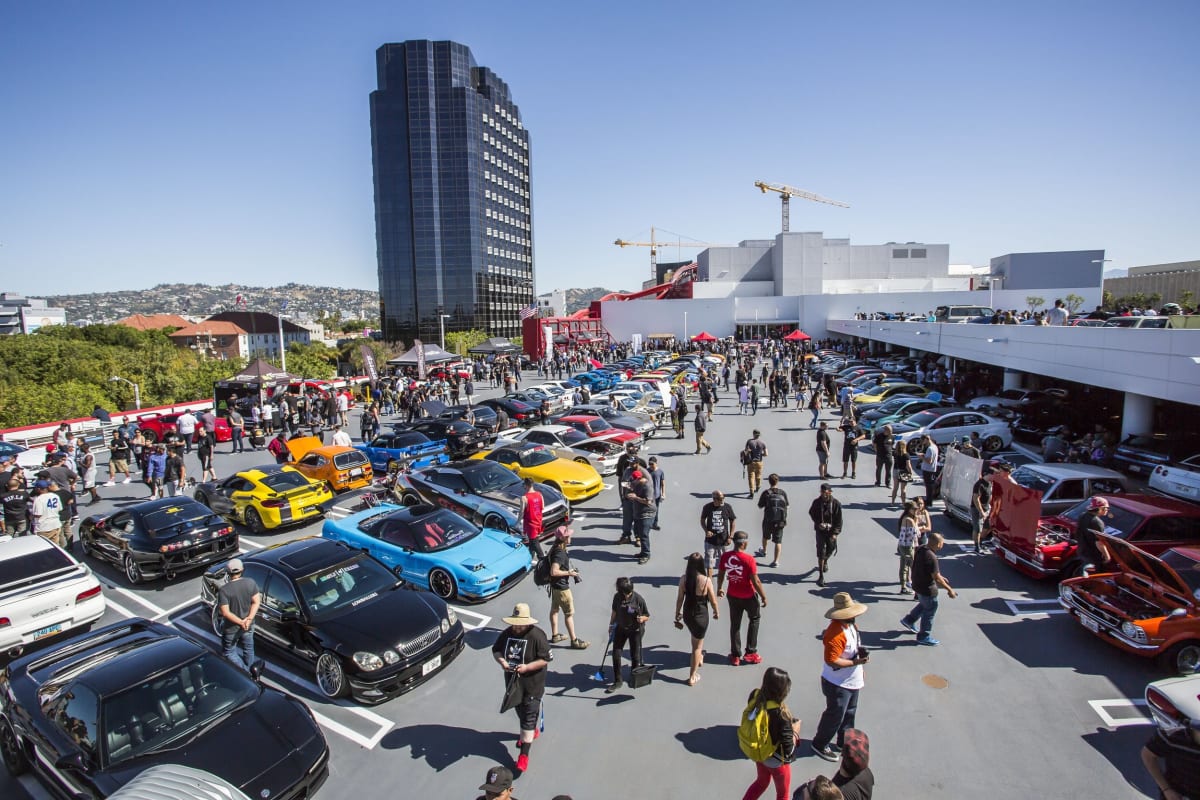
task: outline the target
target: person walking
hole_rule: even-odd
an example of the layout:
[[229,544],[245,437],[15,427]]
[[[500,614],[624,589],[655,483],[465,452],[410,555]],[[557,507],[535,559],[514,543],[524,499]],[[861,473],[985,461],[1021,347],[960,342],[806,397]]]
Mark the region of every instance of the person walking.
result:
[[898,439],[895,443],[893,450],[892,493],[891,502],[896,503],[898,493],[902,504],[906,501],[907,486],[914,478],[911,461],[909,456],[906,442]]
[[158,444],[153,447],[153,451],[148,459],[145,475],[145,480],[150,490],[150,498],[160,498],[164,496],[164,486],[167,456],[165,445]]
[[631,484],[627,498],[632,505],[633,527],[635,539],[639,546],[638,565],[645,565],[651,558],[650,548],[651,526],[657,512],[657,506],[653,497],[653,489],[646,470],[636,468],[631,474]]
[[331,440],[331,445],[341,447],[352,447],[352,437],[344,430],[340,424],[333,424],[333,432]]
[[638,455],[639,445],[632,441],[626,443],[625,451],[618,459],[616,467],[616,474],[618,478],[619,496],[621,515],[621,534],[617,544],[633,544],[634,504],[628,497],[632,489],[632,475],[634,471],[647,466],[643,459]]
[[828,563],[837,550],[837,537],[842,530],[843,516],[840,501],[833,497],[831,484],[823,483],[820,487],[820,495],[810,504],[809,515],[814,525],[818,566],[818,574],[817,585],[821,587],[825,586],[825,574],[828,569]]
[[[746,552],[749,536],[745,531],[738,531],[733,536],[734,550],[726,553],[721,557],[717,582],[717,597],[727,596],[724,586],[727,574],[729,579],[728,593],[730,613],[730,665],[737,666],[742,663],[759,664],[763,660],[758,653],[758,634],[760,622],[760,608],[768,606],[762,582],[757,575],[757,565],[753,558]],[[741,625],[743,614],[749,618],[744,657],[742,652]]]
[[167,496],[172,497],[183,494],[183,489],[186,478],[186,470],[183,455],[177,451],[168,453],[164,468],[164,485]]
[[131,451],[129,440],[119,430],[114,432],[109,445],[109,461],[108,465],[109,477],[104,486],[115,486],[115,478],[118,473],[122,473],[126,476],[122,483],[127,484],[131,482],[131,476],[129,466]]
[[752,438],[746,441],[743,450],[743,461],[745,465],[749,491],[749,496],[751,500],[761,487],[763,462],[768,453],[768,448],[761,438],[761,432],[758,428],[752,431]]
[[827,422],[821,421],[816,435],[815,448],[818,461],[818,478],[824,480],[829,479],[828,470],[828,463],[831,443],[827,428]]
[[984,528],[987,527],[990,514],[993,489],[993,485],[990,476],[993,469],[985,462],[982,468],[980,478],[973,484],[971,498],[971,512],[970,516],[972,535],[975,553],[980,554],[982,550],[982,541]]
[[889,487],[892,483],[892,476],[894,461],[894,446],[895,442],[891,424],[881,426],[872,437],[872,444],[875,456],[875,486]]
[[854,601],[849,593],[839,592],[834,596],[833,605],[824,615],[830,622],[823,634],[823,665],[820,684],[827,704],[811,742],[812,751],[819,757],[830,762],[837,761],[846,744],[846,734],[854,725],[860,693],[865,684],[864,667],[870,655],[862,645],[856,619],[867,611],[866,605]]
[[712,608],[712,619],[719,619],[719,607],[714,586],[706,570],[705,557],[701,552],[694,552],[686,557],[686,568],[678,583],[674,624],[677,629],[688,628],[691,641],[690,673],[686,683],[693,687],[700,679],[700,672],[704,656],[703,646],[709,622],[709,608]]
[[201,482],[212,480],[216,480],[216,476],[214,466],[214,447],[212,442],[206,437],[201,437],[197,444],[196,452],[200,463],[201,471]]
[[736,516],[732,508],[726,503],[723,493],[715,489],[712,493],[712,501],[702,507],[700,522],[704,535],[704,553],[707,569],[707,574],[710,579],[714,569],[725,552],[733,533]]
[[808,409],[811,413],[812,417],[809,428],[817,428],[821,407],[821,394],[819,389],[813,390],[807,404]]
[[627,577],[621,577],[616,581],[609,624],[612,647],[612,658],[614,681],[604,692],[610,694],[622,688],[622,652],[627,642],[630,650],[631,676],[632,683],[632,671],[642,666],[642,643],[646,622],[651,618],[644,598],[634,590],[632,581]]
[[82,489],[90,495],[89,506],[101,501],[97,486],[97,477],[98,469],[95,456],[91,451],[90,445],[86,442],[81,442],[78,448],[77,465],[82,482]]
[[911,590],[911,569],[915,551],[920,535],[916,514],[916,503],[912,501],[906,501],[898,525],[898,532],[897,555],[899,559],[899,592],[903,594]]
[[750,389],[748,384],[743,383],[737,388],[737,392],[739,400],[739,414],[746,414],[749,407],[750,399]]
[[925,448],[921,455],[920,468],[925,490],[925,502],[927,506],[931,505],[934,498],[934,487],[938,469],[939,453],[938,448],[930,436],[926,435],[921,438]]
[[770,784],[774,783],[776,800],[786,800],[790,797],[791,765],[802,721],[792,715],[785,702],[791,687],[791,678],[785,670],[773,666],[765,670],[760,688],[751,691],[742,719],[753,725],[757,715],[765,714],[767,721],[767,735],[773,748],[769,756],[761,760],[755,760],[757,773],[755,781],[749,786],[743,796],[743,800],[756,800],[764,794]]
[[61,498],[53,489],[55,484],[48,480],[40,479],[35,481],[33,487],[34,491],[29,513],[32,519],[33,532],[60,546],[63,546],[61,513],[64,505]]
[[707,454],[713,449],[706,439],[704,435],[707,429],[708,422],[704,414],[701,413],[701,406],[697,403],[695,417],[693,421],[695,436],[695,449],[694,454],[700,454],[702,446]]
[[846,415],[841,419],[840,428],[844,436],[842,454],[843,474],[841,478],[846,479],[848,467],[851,479],[856,479],[856,470],[859,442],[866,437],[865,433],[859,426],[852,415]]
[[235,407],[231,406],[227,413],[227,419],[231,429],[232,434],[231,447],[231,452],[236,453],[244,452],[245,419],[239,410]]
[[754,556],[761,558],[766,556],[768,543],[773,543],[774,547],[772,560],[768,566],[774,568],[778,566],[782,548],[783,531],[786,525],[789,502],[786,492],[779,488],[780,476],[776,473],[771,473],[768,477],[769,488],[759,496],[758,507],[763,510],[762,527],[762,547]]
[[665,473],[660,467],[656,456],[649,456],[646,473],[651,483],[653,500],[655,505],[655,512],[650,526],[651,530],[660,530],[659,517],[662,502],[666,500]]
[[[918,601],[916,606],[901,619],[900,625],[912,633],[916,633],[918,644],[934,646],[941,643],[932,636],[933,621],[938,608],[937,596],[939,587],[945,590],[951,599],[957,598],[957,594],[940,572],[936,554],[943,545],[943,538],[939,533],[933,532],[928,535],[928,542],[918,547],[914,555],[914,562],[912,572],[912,583]],[[919,630],[914,625],[919,620],[920,624]]]
[[[571,567],[568,549],[573,531],[564,525],[555,531],[556,540],[548,555],[550,563],[550,595],[551,599],[550,614],[551,642],[557,643],[569,640],[572,648],[583,650],[590,644],[576,636],[573,618],[575,611],[570,584],[571,580],[579,581],[579,571]],[[558,614],[561,610],[568,635],[558,633]]]
[[1089,575],[1098,569],[1105,570],[1107,565],[1111,560],[1111,555],[1107,547],[1096,535],[1105,532],[1106,528],[1103,518],[1111,515],[1109,503],[1104,497],[1095,496],[1090,499],[1088,509],[1081,514],[1076,525],[1076,537],[1078,548],[1078,555],[1081,561],[1083,574]]
[[185,410],[176,418],[176,429],[183,441],[185,454],[190,454],[194,442],[196,437],[197,421],[191,411]]
[[515,766],[518,772],[527,772],[532,744],[538,734],[537,730],[546,683],[546,670],[553,657],[545,632],[537,626],[537,620],[531,616],[528,603],[516,603],[511,616],[501,619],[509,626],[499,634],[492,648],[493,657],[505,674],[506,686],[504,709],[514,708],[520,723],[519,745],[520,751]]
[[520,502],[520,513],[524,542],[535,560],[545,556],[540,540],[544,532],[543,523],[544,498],[534,486],[533,479],[525,478],[523,482],[523,492]]
[[217,592],[217,607],[222,622],[221,631],[222,652],[226,658],[241,665],[248,671],[254,663],[254,620],[261,603],[260,588],[253,579],[244,576],[244,564],[239,558],[233,558],[225,565],[230,579]]

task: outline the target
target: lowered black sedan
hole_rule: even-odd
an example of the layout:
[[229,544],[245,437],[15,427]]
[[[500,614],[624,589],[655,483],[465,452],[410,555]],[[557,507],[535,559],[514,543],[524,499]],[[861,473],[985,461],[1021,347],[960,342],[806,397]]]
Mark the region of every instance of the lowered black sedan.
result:
[[80,525],[80,542],[85,555],[108,561],[122,569],[130,583],[135,584],[163,576],[173,578],[179,572],[200,567],[235,556],[239,548],[239,537],[232,525],[192,498],[172,497],[140,503],[103,514],[88,516]]
[[131,619],[65,641],[56,647],[16,659],[0,675],[0,755],[10,776],[32,771],[59,797],[106,798],[150,766],[167,762],[213,772],[254,798],[311,797],[328,775],[328,746],[310,711],[297,699],[259,684],[262,663],[257,661],[250,675],[177,630],[145,619]]
[[[411,689],[446,667],[463,650],[465,631],[454,610],[439,598],[405,583],[374,557],[336,542],[310,536],[243,555],[244,577],[254,580],[261,592],[261,607],[255,622],[255,643],[270,654],[313,673],[317,687],[330,698],[352,695],[362,703],[380,703]],[[202,599],[213,611],[213,628],[219,633],[220,625],[215,603],[218,589],[227,582],[227,569],[222,565],[211,569],[203,576]]]

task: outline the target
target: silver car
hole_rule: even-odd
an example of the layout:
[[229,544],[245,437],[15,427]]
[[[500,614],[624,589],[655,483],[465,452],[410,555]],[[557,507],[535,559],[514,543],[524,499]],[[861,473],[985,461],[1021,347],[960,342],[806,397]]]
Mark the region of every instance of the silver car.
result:
[[511,441],[527,441],[547,446],[559,457],[590,464],[603,476],[615,473],[618,461],[625,448],[611,437],[591,437],[569,426],[550,424],[511,432],[505,438]]

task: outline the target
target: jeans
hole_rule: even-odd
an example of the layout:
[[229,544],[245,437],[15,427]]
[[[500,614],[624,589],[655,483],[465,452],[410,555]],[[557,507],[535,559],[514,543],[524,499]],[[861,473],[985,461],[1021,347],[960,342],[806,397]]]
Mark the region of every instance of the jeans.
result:
[[621,526],[621,537],[626,539],[632,537],[633,525],[633,505],[632,501],[622,499],[621,504],[622,521]]
[[741,626],[743,614],[748,615],[749,619],[745,652],[748,654],[757,652],[757,642],[761,611],[759,601],[755,595],[748,598],[740,598],[729,596],[730,616],[730,629],[731,655],[740,657],[742,653],[741,640]]
[[920,621],[918,638],[930,638],[933,620],[938,608],[938,598],[934,595],[917,594],[917,605],[902,619],[906,624],[911,626],[917,621],[918,617]]
[[[892,480],[893,457],[890,453],[885,457],[876,455],[875,476],[875,483],[890,487]],[[881,482],[881,474],[883,477]]]
[[819,721],[817,730],[812,740],[813,747],[819,750],[829,745],[836,735],[838,747],[844,746],[844,734],[846,730],[854,727],[859,694],[860,690],[843,688],[822,678],[821,687],[826,700],[826,708]]
[[932,470],[923,470],[921,472],[925,490],[925,503],[927,508],[931,508],[933,499],[934,487],[936,472]]
[[255,659],[254,644],[254,633],[253,628],[247,632],[240,627],[226,623],[222,630],[222,651],[224,656],[236,664],[240,663],[247,672]]
[[651,527],[654,528],[658,527],[659,523],[659,515],[662,498],[656,498],[655,503],[654,515],[651,522]]
[[652,518],[647,516],[638,516],[633,519],[633,533],[634,537],[640,540],[640,547],[639,558],[650,558],[650,546],[651,526]]
[[812,419],[810,424],[810,428],[818,428],[818,421],[820,410],[814,408],[809,410],[812,415]]
[[231,452],[244,452],[244,429],[239,427],[233,429],[232,434],[232,447]]

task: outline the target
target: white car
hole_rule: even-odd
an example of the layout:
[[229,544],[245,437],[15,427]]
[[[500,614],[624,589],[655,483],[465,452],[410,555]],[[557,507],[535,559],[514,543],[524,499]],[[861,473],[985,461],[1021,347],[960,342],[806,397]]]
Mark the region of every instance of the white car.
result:
[[613,474],[616,470],[617,463],[624,450],[623,446],[610,436],[600,437],[591,437],[569,426],[551,424],[507,432],[504,438],[509,441],[526,441],[544,445],[552,450],[556,456],[590,464],[602,475]]
[[1195,455],[1177,463],[1157,466],[1151,471],[1149,479],[1149,489],[1174,497],[1200,503],[1200,455]]
[[15,456],[17,466],[21,468],[27,480],[33,482],[36,472],[43,469],[47,451],[41,448],[30,449],[10,442],[0,441],[0,456],[11,455]]
[[82,564],[61,548],[39,535],[0,538],[0,652],[23,647],[33,642],[70,631],[87,628],[102,616],[106,606],[99,581],[89,568]]
[[894,437],[911,445],[926,434],[939,446],[962,439],[978,432],[986,450],[995,451],[1011,445],[1012,433],[1007,423],[973,410],[958,408],[931,408],[917,413],[893,425]]

